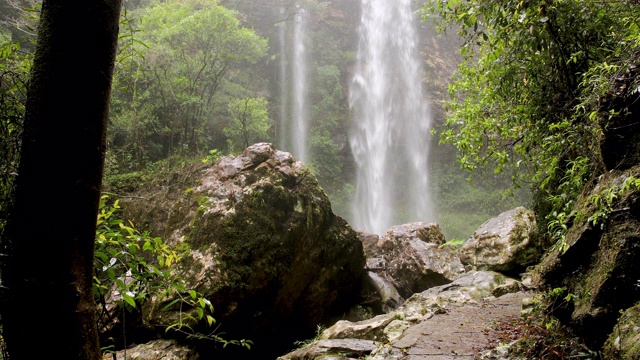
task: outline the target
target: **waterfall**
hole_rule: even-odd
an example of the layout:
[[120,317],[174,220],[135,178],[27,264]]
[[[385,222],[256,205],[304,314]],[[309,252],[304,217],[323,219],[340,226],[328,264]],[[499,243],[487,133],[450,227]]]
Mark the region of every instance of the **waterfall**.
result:
[[433,221],[433,212],[428,185],[428,166],[430,119],[429,105],[423,93],[421,68],[417,45],[417,34],[410,0],[362,0],[362,10],[356,66],[350,89],[350,105],[353,117],[350,143],[356,164],[356,191],[353,207],[352,225],[357,229],[382,235],[392,225],[415,221]]
[[[308,140],[309,124],[307,104],[308,90],[307,49],[305,44],[306,38],[308,14],[299,2],[296,6],[292,29],[288,25],[290,21],[284,21],[279,24],[280,78],[280,103],[279,148],[292,153],[297,160],[306,161],[308,156]],[[282,6],[281,13],[283,19],[288,16],[289,6]],[[293,34],[289,36],[291,29]],[[291,44],[286,46],[290,40]]]
[[308,133],[307,94],[308,90],[307,77],[307,53],[305,45],[307,15],[305,9],[298,5],[298,11],[295,21],[295,29],[293,39],[293,69],[292,90],[293,94],[292,113],[293,131],[291,135],[291,151],[298,161],[307,161],[308,143],[307,145]]
[[[287,147],[287,134],[288,102],[288,73],[287,68],[288,62],[286,41],[287,39],[287,22],[283,21],[278,24],[279,30],[279,56],[280,64],[279,68],[280,82],[279,86],[280,96],[280,112],[279,141],[279,146],[282,150]],[[284,5],[280,11],[282,19],[285,18],[287,9]]]

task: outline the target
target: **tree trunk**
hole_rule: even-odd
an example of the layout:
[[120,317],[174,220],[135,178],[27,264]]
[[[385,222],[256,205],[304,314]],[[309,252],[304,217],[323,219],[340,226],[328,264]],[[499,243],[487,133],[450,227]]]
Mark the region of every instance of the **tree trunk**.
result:
[[44,0],[42,9],[35,55],[29,87],[15,204],[7,226],[8,256],[3,266],[3,283],[4,289],[2,309],[3,333],[11,360],[54,358],[65,359],[99,359],[100,355],[95,318],[95,308],[92,290],[93,257],[96,222],[105,150],[105,137],[112,76],[117,43],[121,0]]

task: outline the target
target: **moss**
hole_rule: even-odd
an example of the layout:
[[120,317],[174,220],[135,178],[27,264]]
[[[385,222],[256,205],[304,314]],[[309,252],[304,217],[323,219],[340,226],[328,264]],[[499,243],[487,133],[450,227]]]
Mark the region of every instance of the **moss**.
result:
[[640,303],[622,313],[616,326],[604,346],[604,354],[606,359],[618,359],[625,360],[640,359]]
[[[246,196],[243,202],[237,206],[235,215],[226,217],[210,218],[216,214],[195,217],[188,233],[188,241],[193,248],[203,248],[212,242],[225,250],[221,256],[222,267],[228,274],[227,280],[230,285],[241,285],[253,280],[256,274],[255,270],[241,264],[255,264],[258,256],[262,267],[259,272],[268,275],[279,275],[292,259],[286,259],[284,248],[288,239],[286,225],[292,221],[295,205],[299,200],[296,194],[287,190],[276,182],[267,183]],[[209,204],[201,204],[200,208],[206,208]]]

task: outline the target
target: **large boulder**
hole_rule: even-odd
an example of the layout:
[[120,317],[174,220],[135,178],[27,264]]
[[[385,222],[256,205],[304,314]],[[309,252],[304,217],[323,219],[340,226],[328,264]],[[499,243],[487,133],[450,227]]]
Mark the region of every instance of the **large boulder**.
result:
[[640,287],[638,283],[640,276],[640,193],[637,182],[640,177],[640,166],[636,166],[624,171],[611,171],[603,175],[596,186],[580,198],[573,212],[572,225],[566,234],[563,246],[556,246],[543,260],[535,273],[534,284],[551,288],[564,287],[568,294],[572,294],[571,302],[562,307],[556,307],[556,315],[569,324],[594,347],[600,347],[613,330],[621,311],[630,308],[640,301]]
[[[254,341],[255,353],[267,354],[263,346],[271,342],[285,343],[312,334],[318,324],[329,322],[356,302],[362,280],[365,261],[362,246],[355,231],[341,218],[333,214],[327,197],[308,168],[288,153],[276,150],[271,144],[261,143],[249,147],[240,156],[224,158],[204,172],[192,188],[170,195],[174,199],[169,216],[159,221],[166,227],[162,232],[169,235],[167,241],[177,247],[188,243],[190,250],[180,263],[177,271],[188,289],[195,289],[212,302],[215,310],[214,316],[226,338],[246,338]],[[178,312],[162,309],[174,299],[155,297],[144,307],[144,318],[147,324],[170,324],[177,321]],[[153,213],[155,197],[149,196],[144,204]]]
[[536,239],[535,232],[536,226],[535,216],[533,212],[522,207],[517,208],[504,212],[482,224],[459,250],[458,254],[463,264],[470,265],[480,270],[489,270],[515,274],[538,261],[543,253]]
[[367,269],[377,275],[369,276],[375,280],[388,280],[383,288],[388,288],[391,283],[403,298],[432,287],[450,283],[464,273],[464,268],[457,256],[449,247],[440,247],[446,242],[438,224],[432,223],[416,222],[391,227],[386,233],[373,244],[375,237],[370,234],[361,234],[360,237],[363,242],[367,259]]

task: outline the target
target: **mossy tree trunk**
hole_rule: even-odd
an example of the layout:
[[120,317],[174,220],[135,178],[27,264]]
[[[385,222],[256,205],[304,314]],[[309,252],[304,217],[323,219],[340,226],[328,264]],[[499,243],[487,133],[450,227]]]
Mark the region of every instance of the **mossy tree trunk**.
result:
[[105,150],[105,137],[112,76],[118,36],[121,0],[44,0],[42,9],[35,55],[29,87],[20,162],[16,188],[16,201],[7,226],[8,256],[3,265],[3,284],[4,288],[2,308],[3,334],[12,360],[48,358],[52,356],[63,359],[99,359],[100,355],[95,318],[95,308],[92,291],[93,256],[96,222]]

